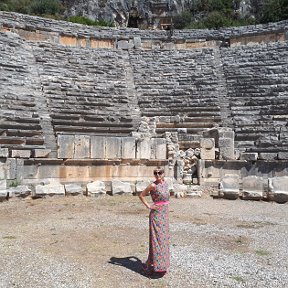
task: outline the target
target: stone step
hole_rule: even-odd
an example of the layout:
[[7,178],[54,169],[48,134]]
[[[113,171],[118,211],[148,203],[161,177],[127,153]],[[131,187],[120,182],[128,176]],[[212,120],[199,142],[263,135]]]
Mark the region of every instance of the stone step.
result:
[[32,124],[34,123],[29,124],[14,122],[10,121],[6,121],[1,123],[1,129],[5,129],[24,130],[40,130],[42,129],[40,125],[38,124]]
[[75,122],[67,120],[54,120],[53,118],[52,123],[55,126],[73,126],[92,127],[121,127],[125,128],[130,127],[128,128],[133,127],[133,124],[131,123],[123,122],[125,123],[109,122],[98,122],[80,121],[75,121]]
[[135,130],[134,128],[116,127],[93,127],[79,126],[75,126],[55,125],[54,127],[54,131],[57,132],[64,132],[79,133],[86,134],[84,133],[90,134],[92,133],[97,135],[100,133],[105,133],[110,135],[110,133],[114,133],[123,135],[123,134],[127,135]]
[[[207,129],[207,128],[208,127],[200,127],[196,128],[196,127],[194,128],[187,128],[187,134],[199,134],[203,132],[203,131]],[[178,130],[178,128],[157,128],[156,131],[157,134],[162,134],[166,132],[177,132]],[[208,128],[210,128],[214,127],[213,126],[209,127]]]
[[202,122],[198,121],[200,122],[191,122],[173,123],[160,123],[158,122],[156,126],[158,128],[156,129],[167,128],[172,129],[176,129],[176,130],[180,128],[210,128],[214,126],[214,124],[212,121]]

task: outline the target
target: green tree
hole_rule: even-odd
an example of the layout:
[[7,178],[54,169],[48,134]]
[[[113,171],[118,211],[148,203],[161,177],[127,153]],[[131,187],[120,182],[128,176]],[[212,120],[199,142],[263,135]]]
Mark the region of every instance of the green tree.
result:
[[31,13],[38,15],[54,15],[62,13],[64,8],[60,0],[33,0],[30,5]]
[[263,23],[271,22],[275,22],[288,19],[288,0],[266,0],[263,7],[262,16],[260,20]]

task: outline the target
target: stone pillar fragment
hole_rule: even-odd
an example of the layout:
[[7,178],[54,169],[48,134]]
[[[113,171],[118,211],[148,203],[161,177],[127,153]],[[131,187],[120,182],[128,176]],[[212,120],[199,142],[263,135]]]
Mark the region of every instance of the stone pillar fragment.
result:
[[219,159],[222,160],[233,160],[235,159],[234,146],[234,131],[226,131],[219,133]]

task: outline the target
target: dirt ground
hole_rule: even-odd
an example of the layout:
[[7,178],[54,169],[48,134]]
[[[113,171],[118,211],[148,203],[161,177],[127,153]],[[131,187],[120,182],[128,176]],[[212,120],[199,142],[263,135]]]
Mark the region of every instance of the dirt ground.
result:
[[[237,275],[229,276],[232,284],[225,286],[214,285],[209,278],[205,279],[191,280],[193,285],[187,283],[183,274],[187,273],[185,266],[177,257],[181,248],[193,246],[193,249],[213,249],[221,253],[254,255],[260,261],[273,262],[281,251],[275,251],[264,245],[267,238],[267,231],[280,223],[287,232],[288,204],[280,205],[275,203],[257,202],[239,200],[233,201],[212,198],[204,195],[201,199],[171,199],[170,210],[171,252],[171,271],[163,277],[152,279],[145,277],[141,271],[141,261],[146,260],[148,249],[148,211],[136,196],[109,196],[94,198],[81,196],[67,197],[54,197],[43,199],[18,199],[0,203],[0,264],[1,270],[0,287],[87,287],[229,287],[253,287],[251,286],[238,286],[246,280]],[[253,238],[256,232],[263,241],[257,244]]]

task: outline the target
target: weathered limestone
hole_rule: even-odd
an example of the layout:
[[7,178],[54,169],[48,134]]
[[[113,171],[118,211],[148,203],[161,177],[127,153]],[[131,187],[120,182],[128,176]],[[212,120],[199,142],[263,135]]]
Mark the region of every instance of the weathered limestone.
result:
[[235,159],[234,150],[234,137],[235,137],[234,133],[235,132],[230,129],[230,132],[227,128],[228,131],[223,130],[219,132],[219,159],[222,160],[233,160]]
[[8,148],[1,148],[0,146],[0,157],[4,157],[5,158],[9,157],[9,152]]
[[58,158],[74,158],[74,139],[75,139],[74,135],[58,135],[57,139],[58,141]]
[[206,160],[210,160],[215,159],[215,142],[214,138],[202,138],[200,142],[201,155],[201,159]]
[[100,159],[105,159],[106,157],[106,137],[102,136],[91,136],[91,158]]
[[0,202],[7,200],[8,200],[9,196],[8,198],[8,193],[6,189],[5,190],[1,190],[0,188]]
[[33,197],[54,196],[54,195],[65,196],[65,190],[64,185],[63,185],[59,183],[51,183],[47,185],[36,185],[35,189],[35,193],[33,193]]
[[225,175],[221,180],[219,188],[220,188],[219,193],[219,195],[224,197],[225,198],[229,199],[234,200],[238,198],[240,194],[240,188],[239,184],[240,180],[238,175],[234,175],[230,174],[232,175]]
[[105,183],[102,181],[97,181],[99,180],[87,184],[86,192],[87,196],[99,196],[106,195],[106,190]]
[[11,157],[14,158],[29,158],[31,155],[31,151],[29,150],[12,150]]
[[265,178],[254,176],[247,176],[249,177],[244,177],[242,180],[242,199],[249,200],[259,200],[263,199],[265,190],[265,183],[268,181],[263,179]]
[[188,187],[187,185],[175,183],[173,186],[174,197],[175,196],[177,198],[182,198],[186,197]]
[[70,184],[64,184],[65,191],[65,195],[67,196],[72,195],[82,195],[83,193],[83,189],[81,185],[76,183],[72,183]]
[[167,159],[167,148],[166,139],[160,138],[152,138],[151,149],[151,159]]
[[147,180],[143,181],[136,181],[136,183],[135,187],[136,193],[140,193],[152,182],[150,181]]
[[111,159],[117,159],[121,158],[121,138],[117,137],[107,137],[106,140],[106,157],[104,158]]
[[30,195],[31,195],[31,190],[28,186],[24,185],[20,185],[16,187],[11,187],[6,190],[9,196],[9,197],[13,197],[24,198]]
[[124,159],[135,159],[136,155],[136,139],[133,137],[125,137],[121,138],[121,158]]
[[276,177],[270,178],[268,179],[269,183],[269,199],[273,200],[279,203],[284,203],[288,201],[288,176],[283,176],[281,177]]
[[75,135],[74,152],[74,159],[85,159],[90,158],[90,137],[87,135]]
[[123,182],[119,180],[112,180],[112,195],[130,194],[134,193],[133,192],[131,186],[131,184],[127,182]]
[[48,157],[50,152],[51,152],[51,149],[35,149],[33,155],[33,157],[38,158],[44,158]]
[[143,138],[145,139],[141,139],[138,141],[137,142],[136,158],[139,159],[150,159],[151,157],[151,140],[149,139]]
[[258,153],[252,153],[254,152],[248,153],[250,152],[243,152],[245,153],[241,153],[240,158],[240,160],[253,161],[257,161],[258,157]]

